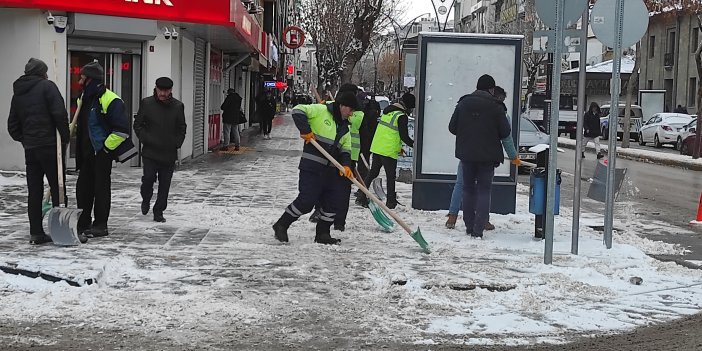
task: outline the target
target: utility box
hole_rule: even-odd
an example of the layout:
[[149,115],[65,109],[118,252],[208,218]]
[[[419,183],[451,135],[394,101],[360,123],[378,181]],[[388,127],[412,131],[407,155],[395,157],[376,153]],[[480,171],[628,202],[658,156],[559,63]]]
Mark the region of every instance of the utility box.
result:
[[[535,215],[545,215],[546,211],[546,187],[547,172],[546,168],[539,167],[532,170],[530,177],[529,204],[529,212]],[[556,169],[556,184],[555,197],[554,214],[559,215],[561,175],[561,169]]]

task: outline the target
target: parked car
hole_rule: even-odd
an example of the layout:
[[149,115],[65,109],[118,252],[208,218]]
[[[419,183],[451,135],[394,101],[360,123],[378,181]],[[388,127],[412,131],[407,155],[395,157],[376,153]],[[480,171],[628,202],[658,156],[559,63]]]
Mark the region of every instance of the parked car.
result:
[[[639,141],[639,130],[641,126],[642,116],[642,108],[638,105],[631,105],[630,120],[630,139],[634,139],[635,141]],[[602,137],[603,140],[607,140],[609,135],[609,124],[610,106],[609,104],[601,106],[601,112],[604,117],[601,117],[600,122]],[[617,134],[617,138],[621,138],[623,134],[623,120],[625,109],[625,104],[619,104],[619,116]]]
[[695,134],[696,128],[697,118],[693,118],[691,122],[684,126],[682,128],[679,132],[675,146],[676,151],[677,150],[681,150],[683,142],[688,136],[693,135]]
[[520,159],[525,160],[536,160],[536,154],[528,150],[530,148],[536,145],[549,143],[549,135],[544,133],[538,128],[536,124],[529,119],[523,116],[520,120],[519,146],[518,151]]
[[695,142],[696,134],[694,131],[693,133],[689,135],[684,139],[683,140],[680,147],[680,153],[681,155],[685,155],[692,156],[694,148]]
[[679,131],[686,125],[692,121],[693,117],[687,114],[675,113],[656,113],[647,121],[641,127],[639,133],[639,145],[645,145],[649,142],[652,142],[656,148],[660,148],[665,144],[675,144],[679,135]]

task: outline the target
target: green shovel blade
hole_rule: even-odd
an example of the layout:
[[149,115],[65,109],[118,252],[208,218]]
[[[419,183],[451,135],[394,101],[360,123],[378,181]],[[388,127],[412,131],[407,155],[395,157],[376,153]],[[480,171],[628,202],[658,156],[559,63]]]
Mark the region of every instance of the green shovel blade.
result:
[[370,201],[368,205],[371,212],[374,218],[378,224],[382,227],[384,231],[389,232],[393,232],[395,224],[374,201]]
[[426,253],[430,253],[430,250],[429,245],[423,237],[419,228],[414,232],[409,235],[419,244],[419,245]]
[[42,216],[45,216],[48,211],[54,206],[51,205],[53,204],[48,201],[44,201],[42,204]]

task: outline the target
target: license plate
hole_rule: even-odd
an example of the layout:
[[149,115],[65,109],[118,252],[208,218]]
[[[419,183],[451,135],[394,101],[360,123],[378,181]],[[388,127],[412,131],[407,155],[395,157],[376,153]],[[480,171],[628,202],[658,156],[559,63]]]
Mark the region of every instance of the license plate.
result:
[[525,160],[532,160],[536,159],[536,154],[532,153],[529,153],[525,154],[519,154],[519,158]]

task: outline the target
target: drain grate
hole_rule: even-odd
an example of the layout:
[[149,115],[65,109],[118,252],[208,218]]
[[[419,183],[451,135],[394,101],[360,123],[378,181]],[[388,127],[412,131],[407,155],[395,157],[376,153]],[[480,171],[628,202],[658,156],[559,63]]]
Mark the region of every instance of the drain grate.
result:
[[87,285],[91,285],[97,283],[97,280],[92,278],[86,279],[81,282],[44,273],[36,271],[31,271],[29,270],[6,266],[0,266],[0,270],[8,274],[18,275],[25,276],[31,278],[40,278],[52,282],[57,282],[61,281],[65,282],[71,286],[75,287],[79,287]]
[[[517,287],[513,285],[501,285],[479,284],[428,284],[421,287],[428,290],[435,288],[446,288],[458,291],[468,291],[478,289],[478,288],[487,290],[491,292],[504,292],[512,290]],[[403,286],[407,284],[407,280],[398,280],[392,282],[392,286],[393,285]]]

